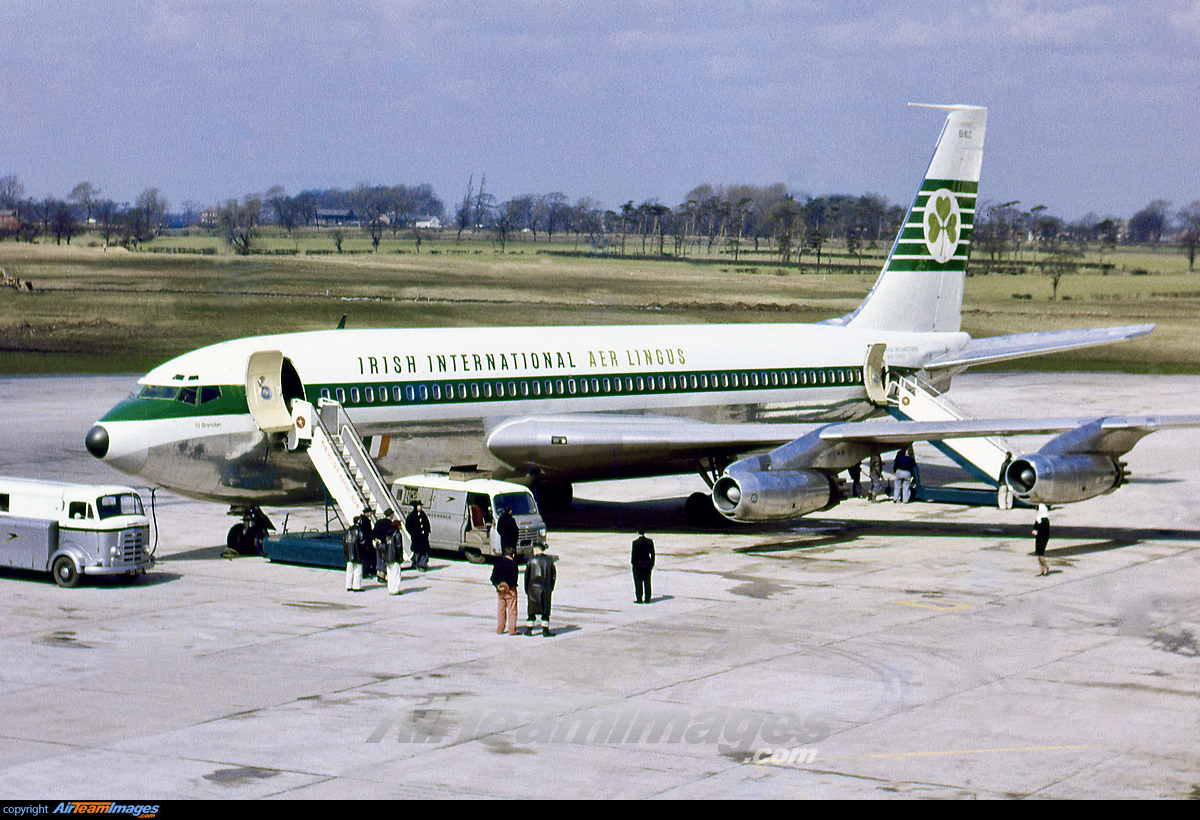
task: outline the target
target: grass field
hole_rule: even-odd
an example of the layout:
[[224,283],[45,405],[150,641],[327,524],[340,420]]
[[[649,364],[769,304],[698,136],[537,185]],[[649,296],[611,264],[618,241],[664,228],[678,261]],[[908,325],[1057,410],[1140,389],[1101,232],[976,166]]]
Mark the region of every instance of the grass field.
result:
[[[453,232],[417,247],[411,239],[385,239],[375,254],[366,238],[349,230],[340,255],[326,234],[265,237],[258,246],[277,253],[241,257],[230,254],[219,239],[207,236],[163,236],[136,252],[103,247],[91,236],[77,237],[72,245],[0,243],[0,269],[33,285],[33,290],[0,289],[0,373],[141,372],[181,352],[233,337],[334,327],[344,313],[350,328],[497,325],[540,325],[816,321],[850,312],[870,288],[880,265],[880,250],[858,259],[832,249],[818,271],[810,253],[803,269],[781,267],[768,253],[706,254],[692,250],[686,258],[622,258],[589,254],[586,240],[562,237],[553,244],[513,241],[502,254],[494,242],[476,239],[455,243]],[[1200,373],[1200,277],[1187,273],[1183,254],[1120,250],[1086,260],[1096,264],[1062,276],[1055,301],[1050,279],[1024,260],[1024,273],[994,273],[967,279],[962,328],[975,336],[1048,329],[1156,322],[1159,329],[1147,340],[1002,365],[1064,370],[1087,369]],[[640,250],[640,240],[629,239],[628,251]]]

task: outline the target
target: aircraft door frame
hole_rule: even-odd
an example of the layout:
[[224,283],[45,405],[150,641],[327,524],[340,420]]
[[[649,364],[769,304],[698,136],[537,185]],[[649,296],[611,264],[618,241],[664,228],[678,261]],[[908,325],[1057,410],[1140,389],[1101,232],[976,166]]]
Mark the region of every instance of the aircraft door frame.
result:
[[884,363],[884,356],[886,349],[886,343],[876,343],[868,346],[863,368],[863,381],[869,401],[880,406],[886,405],[889,386],[887,367]]
[[278,350],[253,352],[248,359],[246,377],[246,399],[251,414],[262,431],[269,434],[291,430],[293,420],[285,399],[283,387],[283,374],[284,355]]

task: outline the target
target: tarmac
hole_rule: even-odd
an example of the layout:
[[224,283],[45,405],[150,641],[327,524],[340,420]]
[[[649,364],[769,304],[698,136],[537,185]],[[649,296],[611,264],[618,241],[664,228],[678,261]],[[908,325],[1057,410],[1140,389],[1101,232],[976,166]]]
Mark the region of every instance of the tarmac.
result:
[[[158,566],[135,585],[93,581],[63,590],[44,575],[0,570],[0,800],[270,798],[1173,798],[1200,797],[1200,487],[1195,429],[1151,434],[1127,456],[1133,479],[1116,493],[1053,511],[1049,577],[1038,577],[1032,550],[1032,511],[853,501],[786,526],[693,528],[683,524],[682,501],[701,485],[698,476],[578,485],[574,510],[549,520],[558,570],[552,637],[496,635],[490,568],[435,554],[428,574],[406,571],[398,598],[371,581],[362,594],[347,594],[342,572],[220,556],[231,520],[223,508],[155,492]],[[88,426],[133,386],[134,377],[40,377],[0,379],[0,395],[10,420],[1,433],[0,474],[67,481],[134,483],[91,458],[82,447]],[[1193,413],[1200,377],[985,372],[958,377],[949,397],[979,417]],[[634,605],[628,546],[642,524],[658,547],[652,603]],[[321,510],[267,511],[278,525],[323,522]],[[934,450],[918,448],[918,460],[935,462]]]

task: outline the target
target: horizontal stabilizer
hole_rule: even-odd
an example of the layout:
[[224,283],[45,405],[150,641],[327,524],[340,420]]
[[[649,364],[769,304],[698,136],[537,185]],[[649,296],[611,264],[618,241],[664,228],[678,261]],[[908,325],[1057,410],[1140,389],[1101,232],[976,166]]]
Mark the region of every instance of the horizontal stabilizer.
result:
[[1124,341],[1146,335],[1154,331],[1154,323],[1103,328],[1035,332],[1000,336],[972,340],[962,349],[930,362],[926,366],[927,371],[961,370],[971,366]]

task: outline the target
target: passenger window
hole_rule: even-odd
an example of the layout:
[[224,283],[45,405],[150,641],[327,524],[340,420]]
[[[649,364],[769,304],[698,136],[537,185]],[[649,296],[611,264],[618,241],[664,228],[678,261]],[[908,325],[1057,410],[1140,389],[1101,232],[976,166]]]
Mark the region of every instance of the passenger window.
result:
[[568,379],[568,389],[570,394],[574,395],[576,391],[576,383],[574,379]]
[[611,392],[611,384],[609,378],[603,378],[603,389],[605,393]]
[[483,388],[484,398],[492,398],[492,387],[491,383],[484,383]]
[[541,384],[535,380],[532,384],[533,392],[533,396],[541,396]]
[[351,403],[357,404],[360,403],[360,390],[356,387],[352,387],[350,391],[350,395]]
[[471,387],[472,398],[477,399],[480,397],[480,389],[478,383],[473,383]]
[[343,388],[336,388],[336,394],[337,402],[343,404],[345,403],[346,399],[345,392]]
[[367,403],[374,403],[374,396],[375,396],[373,387],[367,386],[369,387],[364,388],[365,399]]
[[435,383],[431,385],[432,395],[433,400],[441,400],[441,390],[440,385]]
[[594,393],[599,392],[600,388],[599,381],[597,378],[591,378],[591,388]]
[[637,376],[637,391],[644,391],[645,389],[644,378],[641,376]]
[[322,388],[320,394],[321,398],[330,399],[331,397],[330,390],[327,388]]
[[408,401],[411,402],[415,401],[416,395],[414,387],[412,385],[408,385],[405,389],[406,396]]
[[447,384],[445,387],[445,397],[448,399],[453,399],[455,395],[454,390],[454,386],[451,384]]
[[495,387],[496,391],[496,396],[502,399],[505,395],[503,383],[497,382]]
[[589,392],[588,382],[587,379],[580,379],[580,389],[581,393],[586,394]]
[[523,380],[520,384],[521,395],[527,397],[529,394],[529,383]]
[[428,390],[426,385],[420,385],[419,390],[420,400],[424,401],[428,400]]
[[564,388],[564,384],[563,380],[559,379],[556,383],[557,393],[559,395],[563,395],[565,391]]

